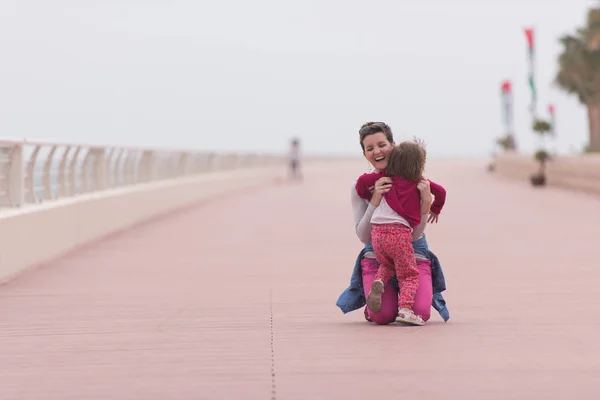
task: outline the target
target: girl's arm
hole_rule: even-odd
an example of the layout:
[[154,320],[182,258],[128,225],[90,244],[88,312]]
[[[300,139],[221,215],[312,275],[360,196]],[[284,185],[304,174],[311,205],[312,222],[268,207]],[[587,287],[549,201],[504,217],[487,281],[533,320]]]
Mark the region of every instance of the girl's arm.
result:
[[432,194],[436,197],[433,203],[431,208],[431,212],[437,215],[439,215],[445,203],[446,199],[446,190],[440,185],[434,182],[430,181],[430,190]]

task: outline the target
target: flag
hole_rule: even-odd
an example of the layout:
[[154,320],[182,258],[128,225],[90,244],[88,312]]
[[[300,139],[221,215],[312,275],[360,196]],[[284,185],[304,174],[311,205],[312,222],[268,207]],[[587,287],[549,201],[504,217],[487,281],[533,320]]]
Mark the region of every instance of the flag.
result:
[[552,135],[555,136],[555,108],[553,104],[549,104],[548,107],[548,112],[550,116],[551,132]]
[[510,81],[506,80],[501,83],[501,95],[503,115],[503,120],[506,134],[512,134],[512,85]]
[[529,70],[528,83],[530,88],[531,94],[531,99],[530,110],[534,119],[536,114],[537,93],[535,83],[534,70],[534,59],[535,47],[534,32],[533,28],[525,28],[525,34],[527,41],[528,48]]

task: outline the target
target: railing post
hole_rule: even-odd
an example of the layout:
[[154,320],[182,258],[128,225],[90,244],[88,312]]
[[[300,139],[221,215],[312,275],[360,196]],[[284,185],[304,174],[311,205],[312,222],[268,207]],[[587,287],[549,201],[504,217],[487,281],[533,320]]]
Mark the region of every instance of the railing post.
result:
[[68,195],[67,182],[66,174],[67,170],[67,163],[69,159],[69,154],[72,146],[67,146],[63,152],[59,166],[58,182],[59,190],[59,197],[64,197]]
[[8,186],[9,200],[12,207],[21,207],[24,203],[24,189],[25,173],[23,159],[23,144],[16,144],[13,148],[10,157],[10,167],[8,177]]
[[157,180],[157,164],[155,155],[154,151],[148,150],[144,150],[138,164],[138,182],[149,182]]
[[215,153],[209,153],[207,157],[206,169],[204,170],[207,172],[218,170],[220,165],[219,166],[220,162],[219,156]]
[[117,187],[123,185],[125,181],[125,163],[123,159],[123,155],[126,154],[126,149],[120,149],[116,158],[113,163],[112,178],[112,184],[111,182],[112,187]]
[[123,169],[124,179],[124,185],[128,185],[133,184],[137,182],[137,176],[139,176],[139,171],[136,167],[139,165],[136,165],[137,159],[137,152],[133,150],[129,150],[126,152]]
[[36,191],[36,170],[37,160],[41,147],[38,143],[35,148],[30,157],[27,163],[27,166],[25,174],[25,180],[23,190],[25,192],[25,201],[28,203],[39,203],[38,195]]
[[108,186],[108,180],[106,164],[106,153],[104,148],[89,148],[89,154],[93,156],[92,163],[93,161],[92,176],[92,190],[105,190]]
[[[79,155],[81,151],[82,147],[81,146],[77,146],[75,151],[72,157],[68,167],[68,195],[73,196],[79,193],[79,189],[77,186],[77,174],[76,174],[80,159],[79,160]],[[83,165],[79,167],[83,170]]]
[[53,158],[58,146],[54,145],[47,156],[44,165],[42,176],[42,200],[51,200],[54,196],[52,188],[52,176]]
[[179,156],[177,172],[176,176],[178,177],[185,176],[189,174],[189,165],[190,155],[188,152],[184,152],[179,154]]

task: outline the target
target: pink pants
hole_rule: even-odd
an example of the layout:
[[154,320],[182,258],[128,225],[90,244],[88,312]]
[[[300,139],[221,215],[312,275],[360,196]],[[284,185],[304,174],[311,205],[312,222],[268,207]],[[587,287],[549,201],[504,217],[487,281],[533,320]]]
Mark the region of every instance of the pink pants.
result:
[[372,227],[372,244],[377,260],[380,265],[375,279],[382,280],[386,285],[395,275],[400,285],[400,292],[398,302],[398,308],[413,309],[414,301],[418,286],[419,272],[416,264],[414,251],[412,245],[412,235],[411,230],[408,226],[401,224],[386,224],[378,225],[374,224]]
[[[431,262],[428,260],[417,260],[417,267],[419,271],[418,286],[414,301],[413,309],[414,313],[421,316],[424,321],[428,321],[431,314],[431,308],[433,293],[431,273]],[[379,312],[374,312],[365,307],[365,313],[373,322],[383,325],[395,322],[398,311],[398,291],[389,282],[385,286],[385,291],[382,297],[382,305]],[[363,258],[361,261],[363,284],[366,297],[370,291],[373,282],[379,269],[375,259],[367,258]]]

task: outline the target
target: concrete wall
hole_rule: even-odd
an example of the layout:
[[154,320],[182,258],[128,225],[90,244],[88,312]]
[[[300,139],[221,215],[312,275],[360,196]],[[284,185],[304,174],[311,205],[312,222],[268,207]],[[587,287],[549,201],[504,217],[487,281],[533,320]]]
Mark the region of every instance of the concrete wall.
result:
[[[588,155],[566,156],[557,156],[550,161],[547,166],[547,175],[548,185],[572,190],[581,191],[589,193],[600,194],[600,155],[594,154]],[[495,161],[496,169],[496,173],[504,177],[528,182],[530,176],[536,172],[539,167],[538,163],[534,161],[532,155],[523,155],[506,153],[498,155]]]
[[161,215],[215,196],[262,184],[271,184],[285,173],[285,166],[274,166],[216,172],[159,182],[149,183],[114,189],[12,209],[3,210],[0,214],[0,284],[17,276],[29,268],[61,256],[73,249],[107,235],[130,227]]

